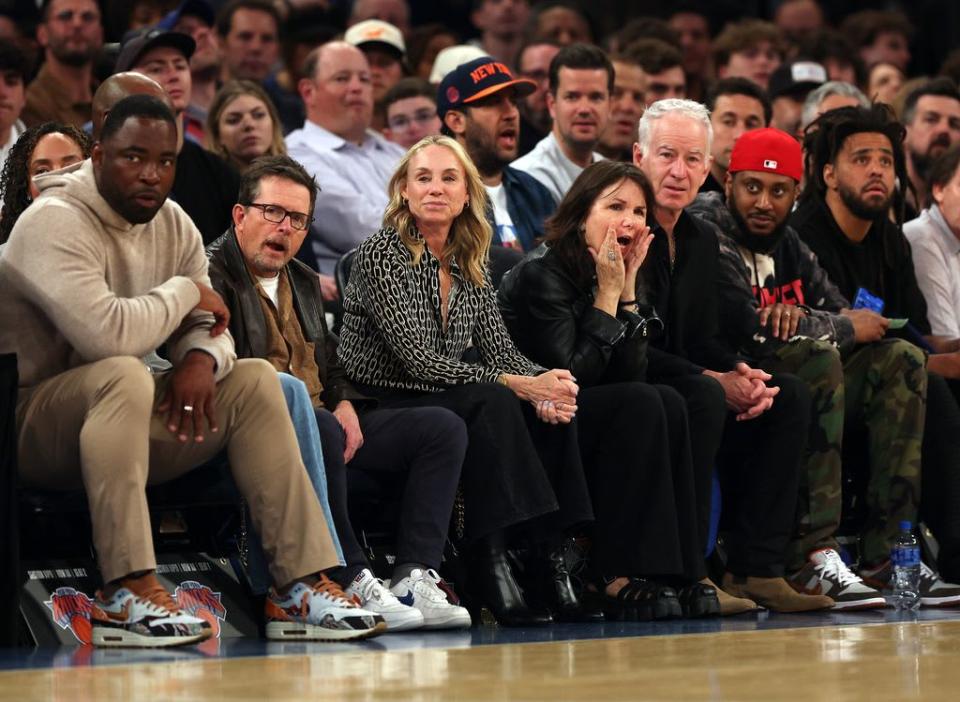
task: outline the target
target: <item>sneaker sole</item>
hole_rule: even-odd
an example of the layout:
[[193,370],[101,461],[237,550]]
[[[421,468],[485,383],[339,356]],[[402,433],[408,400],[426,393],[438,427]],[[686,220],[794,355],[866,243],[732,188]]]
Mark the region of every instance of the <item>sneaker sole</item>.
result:
[[862,610],[879,609],[888,607],[888,604],[882,596],[877,598],[871,598],[867,600],[862,600],[847,602],[842,602],[836,601],[832,609],[836,610],[851,611]]
[[208,630],[201,634],[190,636],[149,636],[111,627],[105,628],[93,626],[91,643],[97,647],[151,648],[165,648],[189,645],[205,641],[212,636],[212,631]]
[[960,595],[953,595],[955,596],[935,597],[922,597],[920,601],[922,606],[935,608],[939,607],[943,608],[956,607],[960,607]]
[[436,620],[429,622],[425,622],[422,628],[427,630],[446,629],[453,629],[468,628],[472,626],[472,620],[468,612],[466,615],[454,615],[441,620]]
[[424,621],[422,616],[416,617],[410,617],[405,613],[398,616],[394,617],[383,612],[375,612],[383,617],[386,624],[386,632],[392,632],[409,631],[424,628]]
[[345,641],[366,639],[387,631],[387,622],[379,622],[373,628],[360,630],[350,629],[333,629],[314,625],[295,622],[283,622],[273,621],[266,624],[266,636],[267,640],[284,641],[298,640],[303,641]]

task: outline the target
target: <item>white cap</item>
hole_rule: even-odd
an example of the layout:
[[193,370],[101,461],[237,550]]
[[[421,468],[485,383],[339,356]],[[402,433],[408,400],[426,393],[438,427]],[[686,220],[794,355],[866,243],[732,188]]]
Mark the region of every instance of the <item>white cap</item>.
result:
[[436,57],[429,78],[431,84],[440,84],[446,75],[464,63],[487,55],[487,53],[478,47],[471,45],[455,45],[441,50]]
[[344,35],[344,40],[348,43],[358,47],[368,44],[383,44],[399,53],[401,59],[406,52],[404,39],[401,31],[395,26],[385,21],[374,19],[369,19],[358,23],[350,27]]

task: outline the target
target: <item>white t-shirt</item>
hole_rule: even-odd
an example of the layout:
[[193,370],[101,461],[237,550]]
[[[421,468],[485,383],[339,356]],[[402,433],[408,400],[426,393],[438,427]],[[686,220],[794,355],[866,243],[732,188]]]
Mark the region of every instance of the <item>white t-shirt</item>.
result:
[[273,303],[274,307],[278,307],[278,297],[279,275],[267,278],[257,276],[257,279],[264,291]]
[[494,217],[497,233],[503,246],[513,248],[520,249],[521,245],[517,238],[514,224],[508,212],[507,198],[503,183],[495,186],[484,185],[494,210]]

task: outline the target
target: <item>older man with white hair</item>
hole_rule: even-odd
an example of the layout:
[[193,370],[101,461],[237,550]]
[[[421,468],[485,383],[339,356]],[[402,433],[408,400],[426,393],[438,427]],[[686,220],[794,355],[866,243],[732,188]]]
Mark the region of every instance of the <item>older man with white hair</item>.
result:
[[[720,340],[717,282],[719,243],[712,227],[686,213],[710,170],[712,131],[709,112],[701,103],[679,99],[664,99],[649,106],[640,121],[638,139],[633,151],[635,163],[650,180],[655,200],[651,205],[655,238],[645,263],[648,299],[664,319],[666,334],[651,342],[649,353],[649,379],[674,386],[687,401],[699,506],[710,489],[711,466],[718,465],[724,486],[724,510],[733,516],[731,531],[727,539],[728,563],[722,586],[721,607],[724,614],[742,611],[754,601],[776,611],[793,612],[832,607],[832,598],[797,594],[783,578],[785,552],[791,536],[803,450],[811,413],[811,398],[805,383],[790,374],[773,376],[751,366],[727,350]],[[707,518],[701,506],[701,530]]]

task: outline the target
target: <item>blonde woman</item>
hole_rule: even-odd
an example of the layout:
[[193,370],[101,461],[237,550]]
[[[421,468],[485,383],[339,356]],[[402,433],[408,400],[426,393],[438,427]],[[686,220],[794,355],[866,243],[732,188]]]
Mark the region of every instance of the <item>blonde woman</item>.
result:
[[[411,147],[388,185],[390,198],[381,229],[358,248],[344,299],[344,317],[339,355],[347,372],[364,392],[377,396],[385,406],[443,406],[462,416],[467,425],[469,443],[461,477],[464,500],[464,536],[471,546],[469,590],[474,611],[485,603],[502,625],[530,625],[551,622],[550,614],[527,607],[506,560],[504,530],[518,526],[539,545],[538,582],[555,615],[562,619],[598,618],[581,608],[560,555],[561,531],[593,519],[573,425],[578,387],[568,370],[545,370],[517,352],[502,321],[485,264],[492,233],[485,217],[486,195],[477,170],[461,146],[450,138],[430,135]],[[461,358],[471,344],[480,360],[467,363]]]
[[233,80],[224,84],[214,98],[208,114],[206,132],[206,148],[228,161],[242,174],[256,158],[266,155],[286,155],[286,151],[279,116],[271,100],[261,86],[248,80]]

